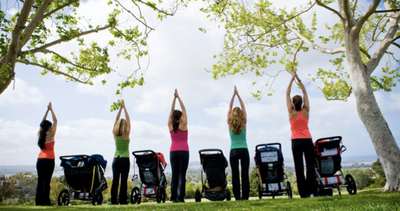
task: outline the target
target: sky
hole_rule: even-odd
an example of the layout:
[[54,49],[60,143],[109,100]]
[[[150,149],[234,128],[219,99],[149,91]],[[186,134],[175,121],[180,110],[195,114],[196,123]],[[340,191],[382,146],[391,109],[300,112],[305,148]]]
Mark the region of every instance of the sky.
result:
[[[115,147],[112,133],[112,129],[117,112],[110,112],[110,105],[119,99],[124,99],[131,120],[130,151],[149,149],[162,152],[168,161],[171,142],[167,124],[175,89],[177,89],[187,109],[188,119],[190,162],[199,162],[199,149],[218,148],[229,158],[230,140],[226,121],[228,108],[235,84],[245,104],[248,116],[247,125],[247,141],[251,159],[254,157],[255,145],[265,143],[281,143],[285,159],[291,159],[290,128],[285,99],[285,94],[291,75],[285,72],[280,74],[273,85],[274,93],[270,97],[265,94],[260,101],[253,98],[250,93],[263,88],[262,79],[250,74],[230,76],[216,80],[204,69],[211,69],[213,64],[218,61],[212,55],[222,53],[223,31],[210,21],[198,10],[201,3],[195,3],[184,9],[178,10],[177,14],[161,22],[153,21],[157,28],[149,37],[150,64],[145,74],[145,86],[124,90],[122,96],[115,96],[116,84],[122,80],[121,75],[134,68],[135,61],[127,62],[120,59],[114,59],[111,64],[119,67],[119,72],[97,78],[92,86],[66,81],[63,77],[50,74],[44,76],[40,75],[41,69],[21,64],[16,65],[15,90],[12,83],[0,97],[0,165],[35,165],[39,150],[37,143],[37,132],[41,121],[46,111],[48,103],[52,102],[53,108],[58,120],[55,150],[57,164],[61,155],[88,154],[101,154],[111,163],[113,158]],[[328,60],[334,57],[311,50],[306,54],[299,54],[300,65],[297,73],[308,91],[311,108],[309,126],[314,141],[320,138],[334,136],[342,136],[347,150],[342,156],[347,159],[376,156],[372,143],[357,113],[355,101],[353,94],[347,102],[325,101],[318,82],[313,82],[308,74],[316,75],[318,68],[332,68]],[[395,87],[391,93],[376,92],[375,96],[382,112],[398,144],[400,139],[400,105],[400,87]],[[94,19],[99,13],[87,13],[91,10],[101,11],[102,5],[98,1],[90,0],[82,4],[79,12],[86,13]],[[327,14],[318,26],[323,34],[324,23],[335,19]],[[299,1],[285,1],[285,5],[298,6],[305,3]],[[277,66],[268,68],[269,73],[275,73],[284,68]],[[292,94],[301,94],[300,90],[293,86]],[[199,32],[198,27],[207,28],[207,33]],[[54,47],[58,49],[74,47],[66,45]],[[100,84],[103,79],[109,82],[104,86]],[[233,106],[240,106],[236,99]],[[91,39],[102,39],[96,35]],[[252,81],[261,82],[253,86]],[[277,0],[275,6],[281,6]]]

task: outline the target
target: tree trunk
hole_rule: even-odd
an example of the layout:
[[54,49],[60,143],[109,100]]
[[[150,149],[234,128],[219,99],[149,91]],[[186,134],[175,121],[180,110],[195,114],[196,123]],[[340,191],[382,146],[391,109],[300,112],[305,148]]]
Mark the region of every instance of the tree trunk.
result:
[[367,72],[366,68],[361,59],[359,48],[359,34],[351,30],[348,34],[345,31],[346,56],[349,69],[352,86],[356,100],[358,114],[366,129],[370,137],[383,168],[386,176],[386,183],[383,189],[384,191],[391,190],[400,190],[399,186],[400,174],[400,150],[390,130],[388,125],[381,112],[373,93],[370,81],[370,76]]

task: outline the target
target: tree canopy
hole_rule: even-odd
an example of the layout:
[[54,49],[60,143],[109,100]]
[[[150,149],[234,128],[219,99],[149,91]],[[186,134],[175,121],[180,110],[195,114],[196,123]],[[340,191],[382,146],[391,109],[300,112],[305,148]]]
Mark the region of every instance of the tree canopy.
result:
[[[179,6],[184,5],[183,1],[177,0],[169,3],[168,7],[161,1],[154,2],[148,1],[121,1],[117,0],[97,1],[98,5],[107,4],[106,11],[93,11],[86,15],[81,8],[88,1],[82,0],[40,0],[12,1],[8,0],[1,3],[0,20],[1,33],[0,38],[0,94],[6,89],[16,74],[15,64],[19,63],[43,68],[41,74],[45,75],[49,73],[64,76],[67,81],[72,81],[91,85],[96,77],[116,72],[118,67],[112,64],[112,56],[116,55],[117,57],[132,62],[132,68],[119,84],[116,92],[117,96],[123,88],[141,86],[144,82],[144,74],[147,66],[140,61],[148,55],[147,38],[154,29],[146,20],[145,16],[153,16],[161,21],[168,16],[173,16]],[[103,18],[95,19],[90,18],[92,13],[103,13]],[[106,84],[108,80],[104,79],[101,83]]]

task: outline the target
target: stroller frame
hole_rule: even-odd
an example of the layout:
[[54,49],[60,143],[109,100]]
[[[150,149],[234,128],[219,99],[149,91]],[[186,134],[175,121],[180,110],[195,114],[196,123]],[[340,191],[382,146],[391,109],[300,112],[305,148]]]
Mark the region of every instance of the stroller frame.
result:
[[[315,172],[316,182],[317,194],[321,196],[333,196],[333,189],[337,189],[340,196],[341,194],[341,187],[346,187],[349,194],[356,194],[357,190],[355,181],[351,174],[344,176],[343,172],[341,168],[341,154],[348,149],[342,144],[342,136],[332,136],[334,137],[319,138],[314,144],[315,152]],[[333,163],[333,171],[326,173],[322,166],[324,162],[327,163]],[[327,154],[322,155],[324,149]],[[335,150],[338,152],[335,154]]]
[[[130,199],[132,204],[141,204],[141,198],[144,197],[156,198],[157,203],[165,203],[166,197],[167,180],[164,171],[164,166],[160,163],[161,161],[157,153],[151,150],[142,150],[138,151],[131,152],[136,159],[136,164],[138,165],[140,178],[141,179],[141,183],[140,187],[134,187],[131,192]],[[146,159],[152,162],[154,160],[157,166],[156,172],[157,176],[154,178],[157,180],[150,184],[145,184],[144,181],[145,179],[140,169],[140,161]],[[138,174],[133,174],[132,181],[138,180]],[[145,171],[150,171],[147,167]],[[146,190],[150,190],[148,194]]]
[[[284,164],[283,161],[284,161],[281,149],[281,144],[279,143],[268,143],[266,144],[262,144],[256,145],[255,150],[255,155],[254,159],[256,165],[255,166],[256,176],[258,184],[258,193],[259,199],[262,199],[262,196],[272,196],[273,199],[276,196],[287,194],[289,198],[292,198],[292,192],[291,185],[289,181],[284,181],[289,178],[288,177],[284,172],[284,167],[283,169]],[[271,164],[273,167],[273,163],[278,163],[279,165],[279,156],[277,155],[278,160],[269,162],[268,161],[264,162],[258,163],[257,159],[257,155],[261,156],[262,151],[261,153],[260,149],[267,148],[270,147],[270,149],[266,149],[266,150],[262,152],[269,152],[280,151],[276,153],[281,153],[282,157],[282,170],[283,170],[281,179],[279,179],[280,182],[276,183],[271,183],[272,187],[272,184],[277,184],[278,186],[278,190],[269,190],[268,186],[271,184],[267,182],[268,181],[263,181],[263,179],[261,173],[261,168],[263,164]],[[279,183],[280,183],[281,188],[279,188]],[[269,167],[265,167],[263,168],[267,168]]]
[[[61,164],[63,167],[65,177],[68,185],[68,189],[64,189],[59,193],[57,202],[59,206],[64,206],[69,204],[70,199],[87,200],[91,200],[93,205],[101,205],[103,200],[102,191],[108,188],[107,181],[104,176],[105,168],[102,167],[95,155],[90,156],[88,155],[69,155],[65,156],[60,156]],[[68,177],[66,174],[67,169],[64,165],[66,164],[69,165],[71,170],[74,169],[79,173],[80,183],[82,184],[81,188],[73,188],[68,182]],[[93,159],[93,167],[91,179],[91,183],[90,187],[85,187],[85,183],[81,181],[85,179],[85,173],[87,179],[89,167],[85,168],[85,164],[90,164],[88,159]],[[95,181],[96,178],[99,181]],[[95,184],[98,184],[97,188]],[[106,167],[106,161],[105,164]],[[76,184],[73,185],[76,186]]]
[[[204,149],[203,150],[199,150],[200,159],[201,165],[202,163],[201,176],[202,187],[201,191],[197,189],[195,193],[195,201],[197,202],[201,202],[201,198],[203,197],[208,199],[211,201],[221,201],[225,200],[229,201],[231,200],[231,196],[230,191],[227,187],[227,181],[226,179],[227,173],[225,173],[225,170],[228,165],[227,161],[221,149]],[[207,159],[220,159],[223,158],[222,163],[223,161],[223,182],[222,186],[210,187],[210,183],[208,188],[205,184],[210,182],[209,179],[206,173],[206,178],[207,179],[203,180],[203,172],[205,172],[204,166]]]

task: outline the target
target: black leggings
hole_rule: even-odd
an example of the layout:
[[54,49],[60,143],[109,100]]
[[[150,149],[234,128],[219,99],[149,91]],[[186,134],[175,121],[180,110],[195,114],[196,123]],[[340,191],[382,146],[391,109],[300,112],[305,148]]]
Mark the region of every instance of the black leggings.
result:
[[50,193],[50,184],[55,165],[55,160],[53,159],[40,159],[40,157],[37,161],[36,166],[38,179],[36,193],[35,202],[36,200],[36,205],[51,205],[51,202],[49,197]]
[[186,177],[186,172],[188,167],[189,159],[189,152],[187,151],[171,151],[170,154],[170,160],[172,172],[171,191],[171,196],[170,200],[174,202],[174,201],[183,202],[185,197]]
[[[292,139],[292,150],[295,168],[298,189],[299,193],[302,198],[307,197],[311,194],[315,194],[315,161],[314,148],[313,144],[312,139]],[[303,154],[304,154],[306,165],[306,178],[304,174],[303,158]]]
[[113,180],[111,190],[111,203],[114,204],[118,204],[117,198],[119,182],[119,181],[121,177],[121,184],[119,194],[119,204],[127,204],[127,182],[130,169],[130,162],[129,158],[114,158],[112,165],[113,176]]
[[[250,189],[249,180],[249,166],[250,162],[249,157],[249,153],[247,148],[239,148],[237,149],[231,149],[230,152],[230,162],[232,173],[232,183],[234,196],[236,200],[248,200],[249,196]],[[239,161],[240,159],[241,169],[242,191],[242,196],[240,196],[240,187],[239,166]]]

